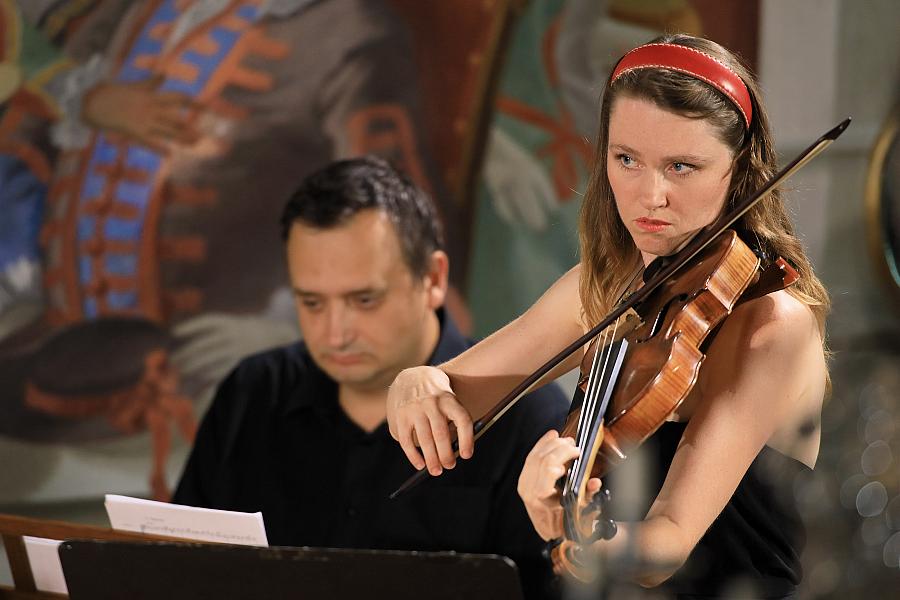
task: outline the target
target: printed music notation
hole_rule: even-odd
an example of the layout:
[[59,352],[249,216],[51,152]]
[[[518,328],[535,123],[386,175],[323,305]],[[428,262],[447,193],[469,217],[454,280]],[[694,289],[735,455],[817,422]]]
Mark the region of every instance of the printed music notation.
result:
[[107,494],[105,498],[105,505],[112,529],[181,538],[197,541],[259,546],[269,546],[261,513],[248,513],[192,507],[123,496]]

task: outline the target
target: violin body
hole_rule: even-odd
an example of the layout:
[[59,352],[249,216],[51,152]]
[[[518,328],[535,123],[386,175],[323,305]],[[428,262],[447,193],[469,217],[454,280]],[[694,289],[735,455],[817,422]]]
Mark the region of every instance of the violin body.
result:
[[[635,314],[626,319],[628,350],[604,417],[603,440],[591,472],[591,477],[601,477],[627,457],[628,453],[656,431],[687,397],[697,380],[705,355],[700,349],[709,334],[717,328],[731,312],[744,291],[752,284],[759,271],[760,259],[731,229],[718,238],[681,270],[663,284],[644,302],[635,308]],[[577,425],[577,418],[570,414],[561,436],[574,435],[569,428]],[[582,373],[586,373],[594,355],[589,349],[582,363]],[[583,375],[579,384],[587,382]]]

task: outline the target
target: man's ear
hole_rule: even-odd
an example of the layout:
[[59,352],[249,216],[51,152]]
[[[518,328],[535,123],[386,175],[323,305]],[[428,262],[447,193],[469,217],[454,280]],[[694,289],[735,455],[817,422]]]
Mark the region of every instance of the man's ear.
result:
[[446,253],[440,250],[436,250],[430,256],[428,268],[423,281],[426,291],[429,308],[436,309],[443,305],[447,294],[448,285],[449,263],[449,259]]

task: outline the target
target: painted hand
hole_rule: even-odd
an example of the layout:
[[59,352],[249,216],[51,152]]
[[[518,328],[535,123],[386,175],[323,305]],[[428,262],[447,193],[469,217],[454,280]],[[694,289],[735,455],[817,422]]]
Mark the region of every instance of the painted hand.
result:
[[550,214],[558,210],[559,204],[551,182],[542,165],[531,155],[508,135],[495,127],[492,130],[485,167],[485,181],[490,190],[496,212],[508,224],[523,224],[528,228],[535,231],[543,231],[548,223]]
[[234,315],[223,313],[205,313],[179,323],[173,330],[179,345],[172,358],[183,378],[205,386],[218,384],[242,357],[273,347],[290,343],[299,339],[299,330],[285,321],[265,316]]
[[164,153],[171,145],[190,145],[198,140],[199,134],[191,122],[197,108],[190,98],[180,93],[159,91],[160,77],[150,80],[132,83],[107,82],[99,84],[87,93],[85,97],[82,116],[87,123],[102,130],[119,134]]

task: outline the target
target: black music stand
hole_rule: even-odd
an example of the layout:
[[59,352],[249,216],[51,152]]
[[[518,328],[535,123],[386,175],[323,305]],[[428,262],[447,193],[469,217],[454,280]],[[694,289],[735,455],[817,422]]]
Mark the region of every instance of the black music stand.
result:
[[164,598],[168,600],[318,599],[338,600],[349,599],[432,600],[521,599],[521,589],[515,564],[504,556],[471,554],[279,547],[266,548],[239,546],[157,542],[120,542],[77,540],[63,542],[58,549],[71,600],[139,600]]

